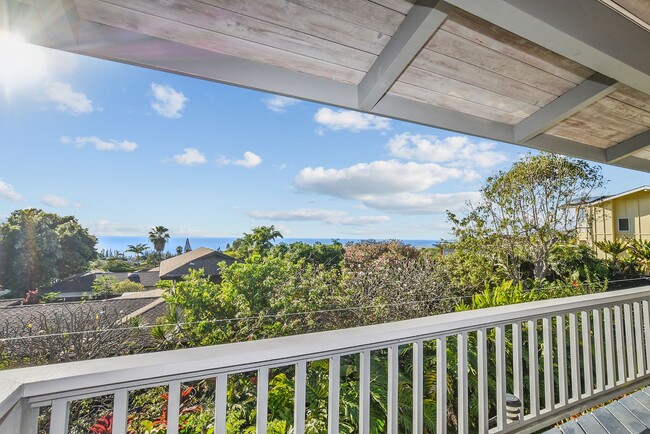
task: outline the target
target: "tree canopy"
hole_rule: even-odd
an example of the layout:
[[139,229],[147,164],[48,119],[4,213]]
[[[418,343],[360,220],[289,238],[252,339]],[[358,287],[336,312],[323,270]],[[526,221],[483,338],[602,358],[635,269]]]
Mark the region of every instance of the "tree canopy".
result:
[[50,285],[58,279],[87,270],[91,261],[97,258],[95,247],[97,240],[71,216],[61,216],[36,209],[15,210],[0,227],[0,254],[4,258],[0,263],[0,285],[12,290],[16,295],[23,295],[29,290],[39,289]]
[[470,204],[470,211],[462,218],[450,213],[448,214],[457,241],[454,245],[457,257],[462,257],[465,269],[480,270],[484,278],[511,279],[518,282],[530,277],[538,279],[545,278],[552,272],[549,261],[553,246],[559,243],[568,243],[574,239],[577,222],[578,204],[582,203],[604,184],[600,166],[592,166],[584,161],[552,154],[544,153],[538,155],[528,154],[515,163],[509,170],[499,172],[488,178],[480,192],[482,196],[477,204]]
[[153,245],[156,252],[161,255],[164,250],[168,240],[170,239],[169,230],[164,226],[156,226],[150,229],[149,235],[149,239]]

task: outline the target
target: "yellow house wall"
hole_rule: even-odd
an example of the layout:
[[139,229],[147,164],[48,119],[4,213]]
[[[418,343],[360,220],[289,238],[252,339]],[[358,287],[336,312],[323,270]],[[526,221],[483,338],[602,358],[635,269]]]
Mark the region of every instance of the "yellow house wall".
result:
[[[591,221],[591,234],[579,233],[579,239],[589,239],[588,244],[593,247],[596,241],[602,241],[606,240],[611,241],[621,238],[634,238],[645,241],[650,239],[650,191],[642,191],[596,205],[589,209],[588,214]],[[618,219],[626,217],[629,219],[630,231],[618,231]],[[602,252],[598,251],[598,256],[602,257],[606,256]]]

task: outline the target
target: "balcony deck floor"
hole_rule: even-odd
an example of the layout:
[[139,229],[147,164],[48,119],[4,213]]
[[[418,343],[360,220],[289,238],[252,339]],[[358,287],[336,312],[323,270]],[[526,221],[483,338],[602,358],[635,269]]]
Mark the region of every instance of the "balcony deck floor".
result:
[[634,393],[595,410],[576,419],[567,422],[546,432],[545,434],[624,434],[630,433],[635,434],[643,433],[650,434],[650,388],[645,388]]

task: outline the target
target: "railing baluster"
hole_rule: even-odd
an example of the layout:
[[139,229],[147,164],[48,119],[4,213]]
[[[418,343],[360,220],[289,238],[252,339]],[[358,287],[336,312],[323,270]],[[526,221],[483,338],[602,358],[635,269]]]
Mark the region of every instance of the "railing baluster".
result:
[[20,434],[38,434],[39,432],[38,420],[40,407],[32,407],[25,403],[21,420]]
[[636,377],[635,370],[634,340],[633,333],[633,328],[632,321],[631,308],[629,303],[625,303],[624,308],[625,339],[627,351],[627,380],[631,381]]
[[506,369],[505,346],[505,326],[501,325],[495,326],[495,343],[496,355],[495,359],[496,367],[496,391],[497,397],[496,401],[497,407],[497,429],[500,430],[504,429],[506,425]]
[[445,434],[447,431],[447,368],[446,345],[446,337],[444,336],[436,339],[436,410],[437,427],[436,432],[440,434]]
[[568,388],[566,348],[566,340],[565,319],[564,315],[558,315],[556,318],[556,333],[558,362],[558,375],[559,399],[558,408],[566,405],[568,401]]
[[215,402],[215,425],[214,434],[226,434],[227,403],[227,389],[228,375],[224,373],[216,375]]
[[57,399],[52,402],[51,411],[50,427],[49,434],[68,434],[69,410],[69,402],[65,399]]
[[423,380],[423,362],[424,344],[422,340],[417,340],[412,344],[413,352],[413,434],[423,434],[423,389],[424,385]]
[[257,405],[256,428],[256,434],[266,434],[268,425],[268,394],[269,372],[268,367],[262,367],[258,369],[257,376]]
[[359,434],[369,434],[370,430],[370,383],[371,369],[370,362],[371,362],[369,349],[360,353],[360,371],[359,394]]
[[334,355],[329,358],[329,377],[328,400],[328,434],[339,434],[339,415],[340,409],[339,405],[340,391],[340,355]]
[[591,342],[591,331],[590,322],[591,324],[590,316],[588,311],[581,311],[581,318],[582,340],[583,360],[584,396],[590,396],[593,392],[593,374],[592,365]]
[[539,415],[539,381],[538,374],[539,376],[538,367],[538,345],[537,320],[528,320],[528,340],[529,362],[529,379],[530,401],[530,415],[533,417]]
[[643,338],[645,345],[646,374],[650,374],[650,311],[647,300],[643,300],[642,307],[643,305]]
[[458,429],[460,433],[467,433],[469,429],[469,412],[468,389],[468,375],[467,342],[467,332],[462,332],[457,335],[458,385]]
[[580,372],[579,351],[578,353],[579,346],[577,317],[576,313],[572,312],[569,315],[569,331],[570,351],[571,373],[571,400],[576,401],[580,399],[581,393]]
[[614,346],[613,345],[613,331],[612,312],[611,307],[606,307],[603,312],[604,322],[605,346],[606,367],[607,379],[605,388],[609,389],[615,386],[616,382],[615,371]]
[[168,390],[168,398],[167,421],[167,434],[178,434],[181,388],[181,381],[173,381],[169,383]]
[[398,402],[399,380],[399,349],[398,345],[391,345],[388,349],[388,389],[387,404],[388,408],[387,417],[387,430],[388,434],[398,434],[398,422],[399,412]]
[[625,344],[623,334],[623,326],[621,308],[619,305],[614,306],[615,332],[616,341],[615,344],[616,348],[617,374],[618,374],[617,378],[616,385],[620,385],[626,381],[625,372]]
[[633,302],[634,326],[634,332],[636,345],[637,367],[637,378],[643,376],[645,372],[645,367],[643,345],[642,327],[641,318],[641,307],[639,302]]
[[121,434],[127,432],[128,404],[128,389],[121,389],[114,392],[112,432],[116,434]]
[[305,361],[299,361],[295,366],[294,397],[294,434],[303,434],[305,430],[306,395],[306,378],[307,374]]
[[477,360],[478,382],[478,433],[483,434],[488,432],[488,381],[487,366],[488,362],[487,351],[487,331],[484,327],[477,330]]
[[601,309],[593,309],[592,313],[593,315],[594,352],[596,376],[596,388],[595,392],[602,392],[605,388],[604,368],[603,349],[603,343],[602,324]]
[[520,413],[520,421],[523,420],[524,410],[524,388],[523,383],[524,379],[523,372],[523,360],[522,337],[522,331],[521,322],[512,323],[513,367],[513,394],[521,401],[522,405]]
[[554,376],[553,365],[552,326],[552,317],[544,317],[542,321],[543,323],[543,351],[544,373],[545,411],[551,411],[554,407]]

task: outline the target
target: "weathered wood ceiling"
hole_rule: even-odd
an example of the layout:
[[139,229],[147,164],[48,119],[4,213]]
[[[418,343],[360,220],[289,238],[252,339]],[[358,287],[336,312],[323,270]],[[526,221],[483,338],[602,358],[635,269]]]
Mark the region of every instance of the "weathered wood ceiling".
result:
[[21,32],[36,44],[316,101],[466,133],[650,172],[650,34],[639,22],[649,22],[650,0],[545,0],[542,5],[536,0],[421,0],[416,3],[405,0],[0,0],[1,12],[7,15],[10,30]]

